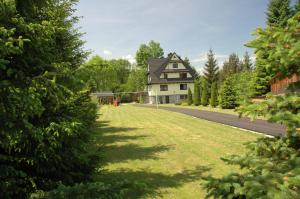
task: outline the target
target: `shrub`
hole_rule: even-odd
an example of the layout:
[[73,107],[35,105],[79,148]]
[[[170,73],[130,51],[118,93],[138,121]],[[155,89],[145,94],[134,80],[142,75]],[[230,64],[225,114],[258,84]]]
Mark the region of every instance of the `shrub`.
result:
[[192,105],[193,103],[193,98],[192,93],[190,88],[189,87],[188,92],[187,101],[188,105]]
[[194,98],[193,102],[194,100],[194,105],[197,106],[201,105],[200,104],[200,86],[198,82],[196,81],[194,84]]
[[202,92],[201,99],[201,103],[203,106],[207,106],[208,104],[208,83],[206,79],[203,79],[202,86]]
[[223,83],[221,87],[220,96],[220,104],[223,109],[232,109],[238,106],[237,101],[237,95],[233,84],[231,79],[229,78],[227,78]]
[[73,186],[66,186],[62,184],[55,189],[49,192],[39,191],[33,194],[31,194],[30,199],[66,199],[70,198],[75,199],[117,199],[128,198],[127,193],[128,195],[131,189],[137,190],[141,190],[145,189],[145,185],[137,183],[132,183],[125,181],[120,182],[114,182],[111,184],[106,184],[102,182],[96,182],[84,184],[83,183],[77,184]]
[[182,105],[182,101],[178,101],[173,104],[177,105]]
[[210,104],[212,107],[216,107],[218,104],[217,99],[218,97],[217,84],[215,81],[212,85],[211,96],[210,100]]

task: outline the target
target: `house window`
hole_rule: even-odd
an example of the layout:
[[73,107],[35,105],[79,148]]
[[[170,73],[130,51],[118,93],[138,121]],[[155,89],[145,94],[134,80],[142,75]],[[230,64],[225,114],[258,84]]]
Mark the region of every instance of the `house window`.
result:
[[178,68],[178,63],[173,63],[173,68]]
[[168,91],[168,85],[160,85],[160,91]]
[[180,95],[180,100],[184,100],[187,99],[187,95]]
[[187,73],[180,73],[180,79],[186,79],[187,77]]
[[180,84],[180,90],[187,90],[187,84]]
[[164,79],[168,79],[168,74],[166,73],[164,73]]

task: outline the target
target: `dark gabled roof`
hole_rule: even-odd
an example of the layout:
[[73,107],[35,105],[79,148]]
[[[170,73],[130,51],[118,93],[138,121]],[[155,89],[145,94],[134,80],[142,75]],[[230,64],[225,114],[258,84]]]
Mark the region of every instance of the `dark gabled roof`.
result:
[[[167,83],[178,83],[182,82],[185,83],[194,82],[195,76],[194,70],[192,69],[190,65],[185,62],[175,53],[172,53],[166,58],[150,59],[148,63],[149,65],[149,69],[148,73],[152,80],[148,81],[148,84]],[[163,72],[177,72],[175,71],[182,72],[188,72],[190,73],[192,77],[184,80],[178,78],[166,79],[161,79],[160,76],[162,73]],[[165,68],[170,61],[174,54],[178,57],[180,61],[186,68],[187,69],[182,69],[166,70]]]

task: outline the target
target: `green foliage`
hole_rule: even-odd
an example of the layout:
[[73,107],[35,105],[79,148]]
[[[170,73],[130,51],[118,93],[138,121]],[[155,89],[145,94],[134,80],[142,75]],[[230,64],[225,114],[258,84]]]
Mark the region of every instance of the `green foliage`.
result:
[[235,53],[233,53],[229,55],[229,57],[228,61],[225,61],[223,65],[223,67],[220,73],[221,82],[222,82],[227,78],[234,74],[241,72],[242,70],[243,63],[240,60],[237,54]]
[[187,99],[188,105],[192,105],[193,103],[193,98],[192,93],[190,87],[188,90],[188,94]]
[[244,55],[244,57],[241,64],[241,71],[249,71],[253,69],[253,63],[252,63],[248,52],[247,51]]
[[271,77],[277,74],[281,74],[283,77],[290,76],[295,73],[300,74],[300,36],[299,32],[300,18],[300,12],[299,12],[289,20],[287,26],[283,28],[279,27],[268,27],[265,29],[258,28],[255,34],[257,37],[247,45],[251,47],[256,49],[256,55],[261,63],[261,65],[264,65],[267,72]]
[[38,189],[47,190],[54,188],[58,183],[71,184],[89,179],[94,166],[95,157],[91,156],[87,150],[90,140],[89,128],[96,119],[96,106],[91,101],[88,90],[79,92],[75,91],[76,79],[73,74],[83,62],[86,54],[82,49],[83,42],[79,39],[81,35],[73,26],[77,21],[77,17],[71,16],[75,10],[72,7],[75,1],[67,0],[58,1],[54,0],[40,1],[0,1],[0,114],[0,171],[0,198],[26,198],[32,192]]
[[[239,108],[241,114],[249,115],[253,117],[262,116],[266,117],[270,122],[284,124],[287,128],[287,135],[277,138],[263,138],[248,144],[248,151],[245,155],[227,157],[223,159],[226,163],[240,166],[243,171],[238,173],[232,173],[223,177],[219,178],[210,177],[206,179],[204,186],[208,191],[207,197],[222,198],[264,198],[269,199],[278,198],[285,198],[290,199],[299,198],[300,192],[300,152],[300,137],[299,133],[300,119],[300,95],[295,93],[279,96],[275,97],[271,96],[265,101],[259,104],[247,104]],[[288,20],[286,27],[268,27],[264,30],[258,29],[256,39],[249,44],[256,49],[256,53],[262,63],[261,66],[266,65],[266,70],[272,74],[280,74],[283,78],[295,73],[300,75],[299,62],[299,30],[300,12]]]
[[287,20],[291,17],[291,13],[290,2],[292,1],[288,0],[270,0],[269,3],[267,13],[267,25],[272,26],[279,26],[283,27],[287,24]]
[[296,128],[300,128],[300,93],[296,94],[290,94],[283,96],[279,96],[271,97],[267,100],[259,104],[252,104],[245,106],[239,110],[243,113],[248,116],[253,116],[253,120],[258,116],[263,116],[269,120],[270,122],[274,122],[285,125],[290,136],[296,136]]
[[214,54],[212,49],[210,49],[207,55],[207,61],[204,68],[204,77],[206,80],[208,84],[208,90],[210,91],[212,83],[218,81],[218,76],[219,68],[217,62],[217,61]]
[[137,69],[132,71],[131,71],[129,75],[128,80],[126,84],[126,90],[129,91],[133,91],[137,92],[144,91],[145,87],[145,86],[147,83],[147,79],[145,78],[147,75],[147,74],[146,70],[142,69]]
[[195,81],[194,86],[194,99],[193,101],[195,106],[199,106],[200,104],[200,86],[198,81]]
[[136,57],[137,67],[147,70],[148,62],[150,58],[162,58],[164,54],[163,49],[161,48],[159,43],[154,41],[151,41],[147,44],[141,44],[137,52],[136,53]]
[[139,103],[141,104],[145,103],[145,99],[143,95],[140,95],[138,98]]
[[239,156],[234,155],[223,159],[227,164],[234,165],[239,165],[243,172],[241,173],[232,173],[226,176],[220,178],[208,177],[203,185],[207,189],[208,193],[207,198],[211,197],[216,198],[261,198],[272,199],[277,198],[296,199],[300,194],[300,157],[299,150],[295,149],[289,139],[283,138],[262,138],[254,142],[250,143],[246,146],[248,150],[246,154]]
[[252,96],[254,95],[255,89],[255,73],[251,71],[244,71],[246,72],[241,72],[233,75],[229,78],[232,83],[232,87],[233,86],[236,93],[237,101],[238,104],[242,104],[246,101],[249,101]]
[[212,85],[211,92],[210,104],[212,107],[216,107],[218,104],[218,95],[217,84],[215,81]]
[[220,106],[224,109],[232,109],[238,106],[237,101],[237,94],[235,89],[234,86],[233,82],[231,78],[227,78],[223,83],[220,90]]
[[178,101],[173,104],[175,105],[182,105],[182,101]]
[[208,87],[208,83],[206,79],[202,79],[202,83],[201,85],[202,87],[201,92],[202,90],[201,95],[201,105],[206,106],[207,106],[209,102],[208,99],[209,101]]
[[129,189],[133,189],[137,190],[140,189],[144,189],[145,185],[136,183],[130,183],[126,181],[121,182],[115,182],[112,184],[105,184],[101,182],[96,182],[84,184],[83,183],[79,184],[75,184],[74,186],[66,186],[62,184],[58,186],[58,188],[49,192],[39,191],[31,195],[30,199],[64,199],[68,198],[79,199],[119,199],[126,198],[129,193]]
[[130,63],[126,60],[121,59],[105,60],[98,56],[94,56],[79,68],[76,72],[76,77],[81,80],[79,89],[85,88],[89,86],[92,82],[94,86],[94,90],[99,91],[124,91],[129,75]]
[[143,91],[145,88],[147,84],[147,75],[148,63],[149,59],[154,58],[162,58],[164,54],[163,50],[158,42],[151,41],[147,44],[141,44],[139,48],[136,53],[136,57],[135,57],[137,64],[137,69],[134,73],[129,76],[127,89],[128,87],[130,91]]

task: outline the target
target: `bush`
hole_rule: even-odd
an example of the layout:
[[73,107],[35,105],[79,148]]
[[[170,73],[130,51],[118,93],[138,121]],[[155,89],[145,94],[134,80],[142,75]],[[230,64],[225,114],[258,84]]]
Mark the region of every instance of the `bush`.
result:
[[211,96],[210,100],[210,104],[212,107],[216,107],[218,104],[217,99],[218,97],[217,84],[215,81],[212,85]]
[[237,95],[233,84],[231,79],[229,78],[227,78],[223,83],[221,87],[220,96],[220,104],[223,109],[232,109],[238,106],[237,101]]
[[200,86],[198,82],[196,81],[194,84],[194,104],[195,106],[199,106],[200,104]]
[[201,103],[201,105],[206,106],[208,105],[208,84],[207,80],[203,78],[202,87]]
[[182,101],[178,101],[173,104],[177,105],[182,105]]
[[138,190],[143,190],[146,185],[137,183],[132,183],[125,181],[121,182],[114,182],[111,184],[106,184],[102,182],[96,182],[84,184],[77,184],[73,186],[66,186],[62,184],[58,186],[58,188],[49,192],[39,191],[31,195],[30,199],[117,199],[128,198],[127,193],[128,195],[131,189]]
[[243,171],[242,173],[232,173],[221,178],[207,177],[205,182],[203,184],[208,192],[207,198],[211,197],[216,198],[283,198],[290,199],[297,198],[300,194],[300,157],[299,150],[295,148],[290,140],[286,138],[262,138],[257,141],[247,145],[248,150],[245,155],[238,156],[234,155],[226,158],[222,158],[227,164],[240,166]]
[[188,105],[192,105],[193,103],[193,98],[192,93],[190,88],[189,87],[188,92],[187,101]]
[[122,94],[120,98],[121,102],[123,103],[127,103],[132,102],[131,96],[128,94]]

